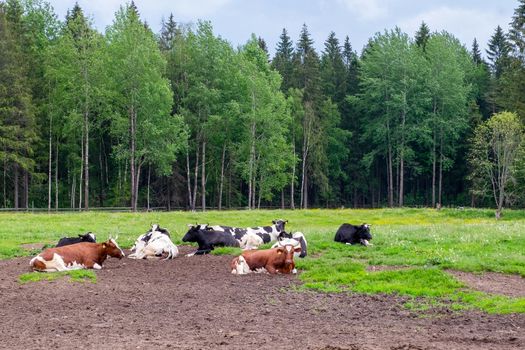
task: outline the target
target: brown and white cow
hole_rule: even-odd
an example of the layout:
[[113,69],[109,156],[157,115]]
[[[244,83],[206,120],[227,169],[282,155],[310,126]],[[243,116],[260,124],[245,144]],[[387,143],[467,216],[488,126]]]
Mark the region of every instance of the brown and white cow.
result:
[[65,246],[46,249],[30,261],[30,266],[36,271],[48,272],[57,271],[64,271],[82,269],[101,269],[103,263],[108,256],[119,258],[123,258],[125,255],[114,239],[110,239],[102,243],[96,243],[84,242]]
[[291,274],[295,267],[294,258],[294,251],[300,252],[302,248],[291,245],[286,245],[280,247],[263,250],[257,250],[245,251],[239,256],[233,259],[230,265],[232,274],[236,274],[240,275],[264,269],[269,273],[274,274],[276,273]]

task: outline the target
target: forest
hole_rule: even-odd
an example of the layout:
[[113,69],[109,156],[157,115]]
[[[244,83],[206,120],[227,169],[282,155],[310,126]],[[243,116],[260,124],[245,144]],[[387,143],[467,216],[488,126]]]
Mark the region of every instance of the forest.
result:
[[263,37],[247,33],[246,43],[238,48],[214,33],[212,23],[203,20],[193,24],[179,23],[175,14],[166,14],[160,33],[154,33],[133,2],[123,4],[104,33],[99,32],[77,3],[62,21],[45,0],[0,0],[0,207],[18,210],[36,208],[82,210],[115,207],[131,209],[194,210],[244,208],[302,208],[451,206],[496,207],[498,216],[504,208],[525,206],[525,0],[518,0],[507,33],[498,25],[483,52],[478,42],[462,43],[451,33],[432,28],[423,22],[416,33],[408,34],[398,27],[374,34],[360,54],[352,47],[350,37],[338,38],[335,32],[328,32],[323,51],[318,53],[305,23],[298,38],[291,38],[284,27],[272,58]]

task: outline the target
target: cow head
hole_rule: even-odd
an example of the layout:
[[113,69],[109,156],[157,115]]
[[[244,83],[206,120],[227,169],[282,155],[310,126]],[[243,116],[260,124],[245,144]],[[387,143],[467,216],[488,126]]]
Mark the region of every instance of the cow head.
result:
[[284,231],[281,231],[277,237],[277,240],[280,241],[287,239],[289,239],[293,238],[293,236],[292,234],[287,232],[283,230]]
[[152,225],[148,233],[159,232],[168,236],[169,238],[170,236],[170,234],[168,230],[164,228],[162,228],[157,224],[152,224]]
[[277,254],[282,256],[284,257],[280,258],[284,260],[284,264],[286,268],[290,267],[290,271],[295,267],[294,260],[293,260],[295,251],[296,252],[301,252],[301,248],[300,246],[296,247],[294,245],[290,244],[286,244],[286,245],[278,247],[277,250]]
[[96,243],[96,236],[92,232],[88,232],[88,233],[81,235],[80,233],[78,236],[81,240],[83,242],[91,242]]
[[369,240],[373,239],[372,238],[372,236],[370,232],[370,227],[371,225],[365,223],[360,226],[358,231],[360,243],[366,246],[370,245]]
[[120,259],[124,257],[125,255],[121,248],[117,245],[116,238],[110,238],[109,240],[103,243],[102,244],[103,250],[104,248],[108,256],[119,258]]
[[213,229],[207,225],[209,224],[198,224],[192,225],[194,224],[188,224],[189,229],[182,239],[183,242],[197,242],[199,236],[199,232],[202,230],[211,230]]
[[285,224],[289,221],[287,220],[279,219],[277,220],[273,220],[272,222],[275,226],[277,231],[280,232],[284,231],[285,229]]

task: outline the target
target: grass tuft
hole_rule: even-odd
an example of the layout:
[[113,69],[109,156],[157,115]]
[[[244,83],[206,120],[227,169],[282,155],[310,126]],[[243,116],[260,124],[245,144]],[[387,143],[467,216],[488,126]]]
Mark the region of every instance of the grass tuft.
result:
[[97,279],[95,272],[91,270],[71,270],[73,271],[57,272],[33,272],[25,273],[19,276],[19,283],[23,284],[31,282],[47,281],[51,281],[67,276],[69,277],[70,281],[75,282],[87,282],[96,283]]

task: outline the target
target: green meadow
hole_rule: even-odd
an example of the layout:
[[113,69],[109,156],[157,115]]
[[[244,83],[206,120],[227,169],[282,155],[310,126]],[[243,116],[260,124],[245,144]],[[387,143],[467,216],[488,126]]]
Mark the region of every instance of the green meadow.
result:
[[[145,232],[153,222],[169,229],[176,244],[180,244],[189,223],[221,224],[242,227],[266,225],[279,218],[288,219],[287,231],[302,231],[308,239],[309,257],[295,260],[303,283],[300,288],[331,292],[381,293],[402,295],[408,297],[407,307],[417,309],[445,302],[458,309],[475,308],[495,313],[525,312],[525,298],[510,298],[478,292],[469,289],[443,270],[450,269],[479,273],[490,271],[525,276],[525,211],[505,211],[503,219],[495,221],[493,210],[464,209],[443,209],[439,211],[429,209],[388,209],[358,210],[341,209],[337,210],[276,210],[187,212],[115,213],[98,212],[57,214],[0,213],[0,259],[35,254],[21,248],[20,244],[33,243],[54,244],[61,236],[72,236],[89,231],[96,233],[98,242],[116,235],[122,248],[130,247],[137,236]],[[335,232],[342,222],[357,224],[365,222],[372,225],[373,246],[367,247],[345,245],[333,242]],[[368,272],[367,265],[404,267],[401,269],[390,269]],[[215,250],[216,254],[237,254],[239,250],[228,248]]]

